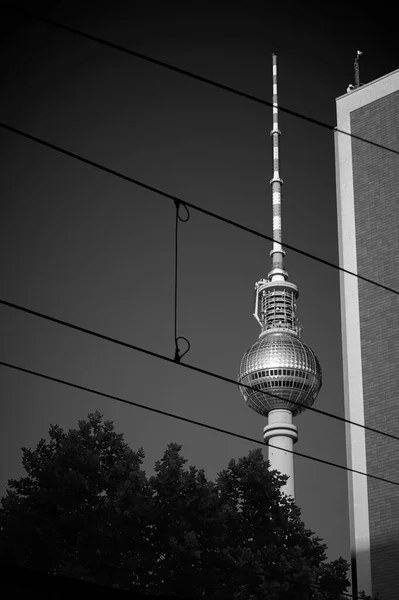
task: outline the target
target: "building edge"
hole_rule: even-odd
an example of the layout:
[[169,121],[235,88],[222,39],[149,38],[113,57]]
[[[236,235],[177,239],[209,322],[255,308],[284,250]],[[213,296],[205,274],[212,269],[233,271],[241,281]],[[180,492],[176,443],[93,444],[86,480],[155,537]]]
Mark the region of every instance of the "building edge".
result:
[[[364,425],[363,387],[358,284],[357,278],[341,271],[340,276],[341,325],[345,418]],[[371,564],[367,477],[348,471],[348,490],[350,537],[352,593],[355,598],[360,590],[364,590],[367,594],[371,594]],[[334,133],[335,152],[339,253],[339,266],[357,273],[357,259],[351,141],[351,136],[336,132]],[[347,467],[367,473],[365,430],[346,423],[346,443]],[[337,127],[343,131],[350,133],[350,112],[339,108],[337,103]]]

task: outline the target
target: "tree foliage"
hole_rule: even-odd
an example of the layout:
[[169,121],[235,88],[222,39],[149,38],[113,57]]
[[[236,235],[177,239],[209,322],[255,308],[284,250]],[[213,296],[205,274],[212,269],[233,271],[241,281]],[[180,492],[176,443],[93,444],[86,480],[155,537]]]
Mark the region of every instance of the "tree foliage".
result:
[[6,496],[1,500],[0,519],[0,554],[3,562],[94,581],[100,583],[157,594],[174,594],[187,597],[244,600],[340,600],[349,583],[345,576],[349,565],[342,558],[326,563],[326,546],[302,522],[299,508],[280,491],[286,478],[275,471],[270,471],[261,449],[252,450],[246,457],[231,461],[214,482],[208,481],[203,470],[185,466],[187,461],[180,454],[181,446],[171,443],[155,466],[155,475],[148,478],[142,468],[144,449],[132,451],[110,421],[103,421],[101,413],[95,412],[66,433],[59,426],[50,426],[48,441],[41,439],[35,450],[23,448],[23,465],[28,475],[18,480],[10,480]]

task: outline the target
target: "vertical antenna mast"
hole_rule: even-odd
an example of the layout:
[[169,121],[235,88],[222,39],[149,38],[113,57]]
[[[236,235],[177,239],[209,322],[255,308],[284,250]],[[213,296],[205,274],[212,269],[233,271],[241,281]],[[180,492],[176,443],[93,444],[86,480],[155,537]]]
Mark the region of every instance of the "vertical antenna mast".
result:
[[278,105],[277,82],[277,56],[273,53],[273,128],[270,132],[273,140],[273,177],[270,181],[272,189],[273,217],[273,248],[270,254],[272,255],[272,270],[269,274],[272,280],[286,281],[287,274],[285,271],[283,258],[285,253],[282,247],[282,229],[281,206],[281,192],[282,182],[279,171],[279,136],[281,133],[278,127]]
[[297,285],[288,281],[288,274],[285,269],[284,262],[285,251],[282,246],[281,190],[282,184],[279,169],[279,141],[280,131],[278,127],[277,64],[277,56],[273,53],[273,127],[270,133],[272,137],[273,147],[273,176],[270,182],[272,193],[273,217],[273,246],[270,252],[272,259],[272,268],[267,279],[262,279],[255,284],[255,307],[254,316],[262,328],[261,336],[273,332],[286,331],[299,337],[301,328],[296,317],[296,300],[299,294]]
[[362,51],[358,50],[357,49],[357,54],[355,60],[354,60],[355,80],[355,88],[359,88],[360,86],[360,82],[359,65],[359,61],[360,57],[363,53]]

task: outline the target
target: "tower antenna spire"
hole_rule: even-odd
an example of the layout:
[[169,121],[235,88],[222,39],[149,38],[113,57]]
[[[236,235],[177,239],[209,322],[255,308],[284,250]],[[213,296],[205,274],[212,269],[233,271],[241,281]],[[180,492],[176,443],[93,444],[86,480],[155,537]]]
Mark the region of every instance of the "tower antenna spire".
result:
[[284,257],[285,253],[282,247],[282,222],[281,199],[281,190],[283,182],[280,176],[279,136],[281,135],[278,124],[278,101],[277,78],[277,56],[273,53],[272,57],[273,61],[272,71],[273,75],[273,127],[270,133],[273,141],[273,176],[270,182],[272,190],[273,218],[273,248],[271,252],[272,258],[272,270],[269,274],[270,280],[281,281],[286,280],[288,276],[284,267]]

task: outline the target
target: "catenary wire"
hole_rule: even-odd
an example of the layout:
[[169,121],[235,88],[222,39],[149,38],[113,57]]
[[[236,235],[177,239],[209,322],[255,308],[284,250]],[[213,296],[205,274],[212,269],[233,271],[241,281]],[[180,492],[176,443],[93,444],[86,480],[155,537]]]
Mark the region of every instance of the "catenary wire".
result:
[[[115,344],[124,347],[131,349],[168,362],[176,362],[175,360],[166,356],[133,344],[72,323],[46,314],[5,300],[0,298],[0,304],[60,325]],[[323,415],[348,424],[353,425],[368,431],[399,441],[399,437],[347,419],[343,417],[309,406],[307,410]],[[235,380],[217,373],[196,366],[183,363],[178,363],[182,366],[188,369],[220,380],[237,386],[253,390],[252,386],[240,383]],[[286,402],[296,405],[295,401],[282,398],[265,390],[255,390],[269,397],[280,399]]]
[[[191,347],[189,340],[186,337],[177,335],[178,305],[178,230],[179,222],[185,223],[189,220],[190,214],[186,205],[181,203],[176,200],[175,203],[175,222],[174,249],[175,253],[174,270],[174,327],[175,351],[174,360],[179,363],[186,353],[187,354]],[[182,339],[187,343],[187,348],[181,355],[178,341]],[[182,205],[186,212],[185,217],[181,216],[180,211]]]
[[[160,189],[89,159],[21,130],[3,122],[0,122],[0,127],[4,129],[70,157],[133,184],[137,186],[174,201],[180,203],[201,213],[266,240],[274,242],[274,238],[213,212],[168,193]],[[395,294],[399,296],[399,291],[361,275],[315,255],[300,249],[285,242],[283,246],[299,254],[325,265],[350,275]]]
[[[26,10],[22,11],[34,19],[67,31],[79,36],[109,47],[113,49],[146,61],[209,85],[269,107],[273,107],[273,103],[245,92],[178,67],[136,51],[132,50],[99,37],[87,33],[44,16],[34,14]],[[296,111],[283,107],[279,105],[279,111],[332,131],[345,135],[392,153],[399,155],[399,151],[362,137],[339,129],[332,125]]]
[[[130,405],[185,422],[247,441],[277,449],[282,449],[286,452],[323,464],[361,475],[386,483],[399,486],[399,482],[395,481],[347,467],[330,461],[270,444],[265,443],[250,437],[185,417],[159,409],[145,405],[114,395],[103,392],[59,378],[54,377],[4,361],[0,361],[0,365],[44,379],[76,389],[98,395],[102,397],[106,398]],[[155,353],[151,353],[158,357],[164,357]],[[168,358],[167,361],[175,362]],[[144,352],[149,354],[149,350]]]
[[[3,123],[0,123],[0,126],[4,128],[69,156],[83,162],[123,179],[155,192],[170,199],[204,213],[254,234],[265,239],[272,240],[274,239],[268,236],[217,215],[188,202],[183,201],[176,197],[116,171],[64,149]],[[346,270],[339,266],[309,254],[292,246],[285,244],[285,246],[297,252],[319,261],[376,285],[394,293],[399,294],[399,292],[383,285]],[[43,318],[47,318],[64,325],[102,337],[118,343],[124,343],[90,331],[44,315],[35,311],[13,304],[0,299],[1,303],[17,309],[22,310]],[[363,428],[382,435],[398,440],[399,438],[390,434],[345,419],[313,407],[307,407],[311,410],[331,417]],[[264,391],[261,392],[270,396],[279,397]],[[219,377],[236,384],[238,383],[233,380],[229,380],[220,376]]]

